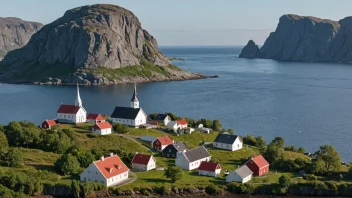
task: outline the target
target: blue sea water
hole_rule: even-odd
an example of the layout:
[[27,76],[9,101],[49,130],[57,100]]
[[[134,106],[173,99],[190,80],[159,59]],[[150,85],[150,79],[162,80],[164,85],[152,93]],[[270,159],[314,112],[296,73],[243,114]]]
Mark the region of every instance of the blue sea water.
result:
[[[148,113],[161,112],[173,112],[178,115],[198,119],[203,118],[220,120],[225,128],[233,128],[237,134],[244,135],[249,134],[257,136],[261,134],[268,142],[276,136],[284,137],[286,144],[298,147],[303,147],[312,152],[318,149],[320,145],[329,144],[333,145],[340,153],[344,161],[352,161],[352,65],[348,65],[328,63],[303,63],[281,62],[271,60],[251,59],[238,59],[241,47],[237,46],[219,47],[161,47],[161,52],[170,57],[187,58],[187,61],[172,61],[176,65],[189,71],[202,73],[206,75],[219,75],[221,78],[174,82],[145,83],[137,86],[138,96],[142,107]],[[38,124],[47,118],[55,118],[58,106],[62,103],[74,103],[75,97],[75,87],[63,86],[45,86],[0,84],[0,124],[6,124],[13,120],[27,120]],[[119,85],[115,86],[89,87],[81,87],[81,95],[84,107],[90,112],[95,113],[110,114],[116,105],[128,105],[133,89],[133,85]]]

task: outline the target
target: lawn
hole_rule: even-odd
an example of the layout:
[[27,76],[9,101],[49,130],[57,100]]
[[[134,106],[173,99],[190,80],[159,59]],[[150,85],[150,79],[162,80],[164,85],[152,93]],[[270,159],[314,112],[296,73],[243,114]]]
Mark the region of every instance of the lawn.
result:
[[186,134],[178,136],[174,135],[171,137],[175,140],[180,141],[186,143],[189,148],[192,148],[197,147],[203,144],[203,142],[213,142],[218,134],[220,133],[216,132],[212,132],[209,134],[204,133],[197,131],[195,131],[191,134]]
[[140,137],[138,136],[148,136],[161,137],[166,135],[170,135],[166,133],[158,130],[152,129],[138,129],[134,128],[129,130],[128,135],[136,136]]

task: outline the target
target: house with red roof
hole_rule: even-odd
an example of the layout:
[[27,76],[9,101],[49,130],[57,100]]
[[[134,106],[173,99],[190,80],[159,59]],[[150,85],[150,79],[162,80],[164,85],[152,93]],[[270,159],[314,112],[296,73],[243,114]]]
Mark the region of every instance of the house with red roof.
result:
[[258,155],[258,156],[252,158],[244,164],[253,172],[253,174],[257,176],[261,176],[268,173],[269,171],[269,164],[262,155]]
[[86,121],[90,123],[105,122],[105,121],[104,117],[100,114],[94,114],[90,113],[90,115],[89,113],[86,119]]
[[63,123],[85,123],[86,121],[87,113],[85,109],[84,109],[82,105],[82,101],[80,97],[79,88],[77,83],[77,95],[75,103],[75,105],[70,105],[62,104],[59,108],[57,112],[57,121]]
[[184,129],[188,127],[188,122],[186,120],[182,119],[181,120],[177,120],[177,122],[179,125],[180,129]]
[[56,125],[56,121],[54,120],[45,120],[41,125],[42,128],[45,129],[51,129],[52,126]]
[[109,157],[104,157],[104,156],[99,160],[95,161],[86,168],[80,175],[80,181],[85,182],[83,181],[97,182],[102,184],[108,187],[116,185],[128,180],[128,176],[129,170],[127,166],[121,160],[118,155],[114,155],[112,152]]
[[92,131],[94,134],[101,135],[108,135],[112,133],[112,125],[108,122],[98,122],[92,127]]
[[153,148],[158,151],[162,151],[164,148],[170,144],[173,144],[174,143],[174,139],[173,141],[169,136],[165,136],[163,137],[159,137],[155,140],[152,143]]
[[199,176],[200,175],[211,176],[216,178],[219,177],[222,169],[219,163],[213,162],[202,161],[198,169]]
[[151,155],[136,153],[136,154],[132,160],[132,168],[136,170],[144,171],[148,171],[156,168],[156,159]]

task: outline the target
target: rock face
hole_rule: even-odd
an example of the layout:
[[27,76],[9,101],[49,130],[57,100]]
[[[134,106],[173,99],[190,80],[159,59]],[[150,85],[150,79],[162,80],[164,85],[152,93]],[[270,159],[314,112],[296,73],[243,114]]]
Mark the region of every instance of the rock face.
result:
[[4,56],[7,52],[15,49],[20,48],[27,44],[33,34],[37,32],[43,25],[39,23],[34,22],[24,21],[18,18],[8,17],[10,18],[1,18],[0,16],[0,58]]
[[259,49],[258,44],[257,46],[253,40],[250,40],[247,44],[242,50],[240,55],[238,56],[241,58],[259,58]]
[[348,17],[338,21],[332,21],[332,20],[301,16],[289,14],[280,17],[279,23],[275,31],[271,33],[260,50],[259,57],[262,58],[289,61],[325,62],[337,62],[352,63],[352,17]]
[[195,79],[204,78],[203,75],[190,73],[171,65],[170,61],[159,51],[157,42],[155,38],[142,28],[141,24],[137,17],[131,12],[121,7],[115,5],[99,4],[94,5],[84,6],[66,11],[63,16],[50,24],[46,25],[31,38],[27,45],[22,48],[9,52],[2,61],[3,73],[0,72],[0,81],[11,83],[33,83],[56,84],[65,84],[78,83],[90,85],[111,84],[135,82],[141,82],[162,81]]
[[50,65],[57,64],[72,65],[77,68],[83,67],[88,68],[100,67],[115,68],[136,65],[140,65],[141,58],[146,59],[155,65],[166,66],[171,62],[159,52],[157,42],[146,30],[142,29],[141,24],[136,16],[131,12],[123,8],[113,5],[98,4],[96,5],[85,6],[66,11],[64,16],[49,24],[44,26],[40,31],[33,36],[26,46],[21,49],[9,53],[3,60],[3,64],[13,67],[18,67],[27,64],[33,63],[43,65]]

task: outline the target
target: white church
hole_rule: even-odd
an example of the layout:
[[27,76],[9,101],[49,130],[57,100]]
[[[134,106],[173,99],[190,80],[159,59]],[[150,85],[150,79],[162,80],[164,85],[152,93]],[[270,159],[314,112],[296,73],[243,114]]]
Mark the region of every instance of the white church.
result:
[[77,83],[77,94],[75,102],[75,105],[70,105],[62,104],[59,108],[57,112],[57,121],[63,123],[85,123],[86,121],[87,113],[85,109],[84,109],[82,105],[82,101],[80,97],[79,88]]
[[130,126],[134,127],[138,127],[142,125],[145,125],[147,120],[147,116],[145,112],[144,112],[142,108],[140,108],[139,103],[137,96],[136,86],[135,84],[134,91],[132,98],[130,102],[130,107],[124,107],[116,106],[113,112],[110,117],[110,119],[112,122]]

